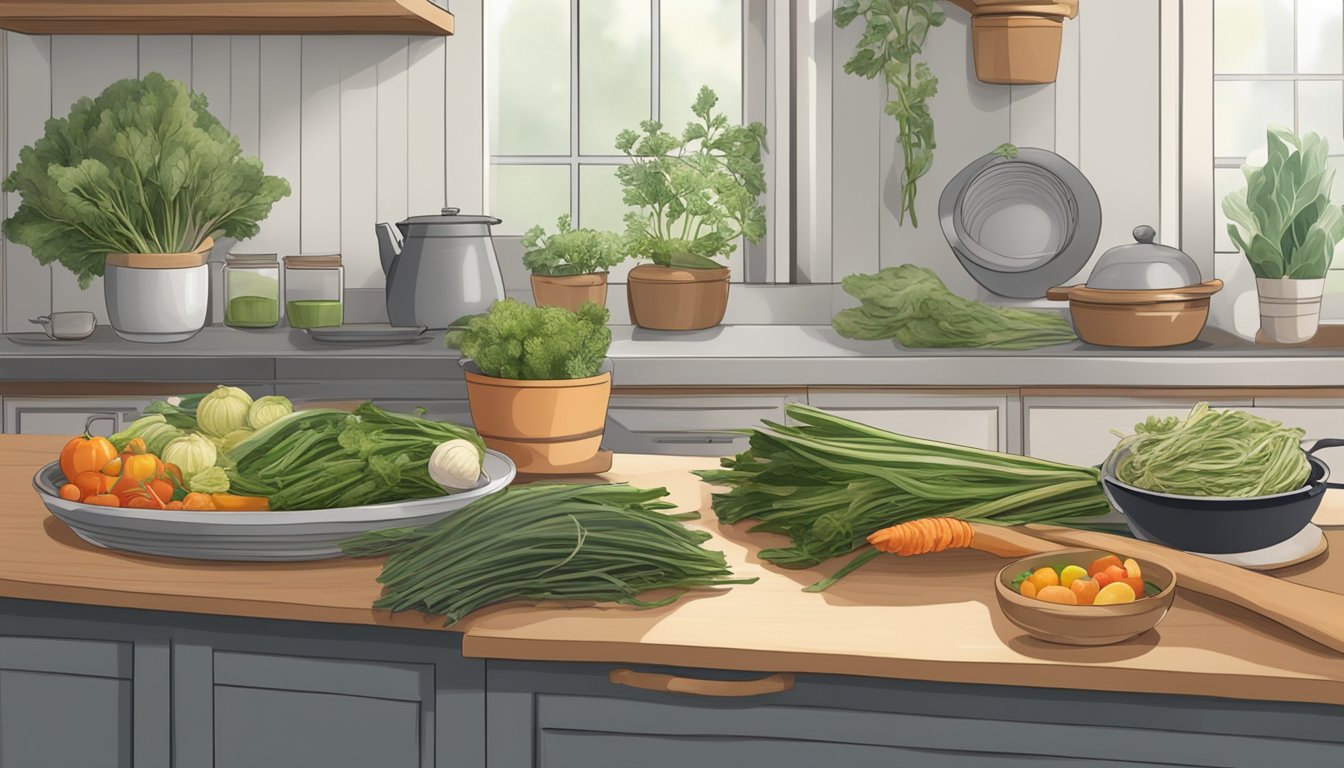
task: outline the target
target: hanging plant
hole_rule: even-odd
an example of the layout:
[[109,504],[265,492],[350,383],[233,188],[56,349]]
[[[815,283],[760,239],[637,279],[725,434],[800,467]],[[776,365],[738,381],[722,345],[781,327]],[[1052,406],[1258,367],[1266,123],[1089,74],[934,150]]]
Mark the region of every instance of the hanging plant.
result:
[[901,179],[902,194],[901,205],[897,212],[898,222],[903,225],[907,212],[913,226],[918,226],[915,204],[918,180],[931,168],[935,146],[933,121],[927,103],[937,92],[937,79],[926,63],[914,61],[921,54],[930,29],[941,25],[946,18],[935,0],[844,0],[835,8],[834,17],[837,27],[844,28],[861,16],[867,27],[853,55],[844,65],[844,72],[871,79],[882,75],[888,87],[890,98],[884,111],[897,120],[904,164]]

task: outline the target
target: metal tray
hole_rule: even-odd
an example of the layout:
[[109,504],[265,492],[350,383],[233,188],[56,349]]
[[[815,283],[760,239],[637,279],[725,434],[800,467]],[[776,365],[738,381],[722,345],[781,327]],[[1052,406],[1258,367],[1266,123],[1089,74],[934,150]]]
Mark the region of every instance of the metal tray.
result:
[[261,561],[299,561],[341,557],[340,543],[358,534],[386,528],[420,526],[443,519],[477,499],[496,493],[509,486],[516,474],[516,466],[506,455],[487,449],[478,485],[460,493],[420,500],[324,510],[259,512],[194,512],[102,507],[61,499],[57,490],[65,480],[57,462],[46,465],[34,476],[33,485],[46,508],[84,540],[99,547],[149,555],[210,560]]
[[315,341],[327,343],[362,344],[382,344],[387,345],[411,343],[422,339],[428,330],[425,326],[403,327],[380,324],[350,324],[336,327],[326,327],[305,329],[308,336]]

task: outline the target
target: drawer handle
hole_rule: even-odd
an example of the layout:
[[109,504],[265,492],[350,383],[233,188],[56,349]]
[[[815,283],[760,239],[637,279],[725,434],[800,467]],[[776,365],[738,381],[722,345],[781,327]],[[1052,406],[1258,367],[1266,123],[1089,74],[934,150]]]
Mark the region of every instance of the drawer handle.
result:
[[654,673],[640,672],[625,668],[617,668],[609,672],[610,683],[648,691],[669,692],[718,697],[746,697],[786,692],[794,688],[794,675],[790,673],[777,673],[753,680],[706,680]]

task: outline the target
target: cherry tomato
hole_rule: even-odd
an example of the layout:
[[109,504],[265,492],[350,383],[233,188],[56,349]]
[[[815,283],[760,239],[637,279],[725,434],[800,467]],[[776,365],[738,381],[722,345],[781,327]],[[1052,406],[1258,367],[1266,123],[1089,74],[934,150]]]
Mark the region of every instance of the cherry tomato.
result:
[[1123,568],[1123,564],[1121,560],[1114,555],[1107,555],[1093,561],[1088,568],[1088,574],[1094,576],[1098,573],[1105,572],[1111,566]]

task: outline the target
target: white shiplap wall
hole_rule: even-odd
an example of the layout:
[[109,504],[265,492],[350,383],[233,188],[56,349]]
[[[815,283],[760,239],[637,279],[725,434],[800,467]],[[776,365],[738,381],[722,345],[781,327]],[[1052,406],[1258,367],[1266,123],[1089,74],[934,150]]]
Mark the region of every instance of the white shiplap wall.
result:
[[[379,221],[397,221],[410,214],[433,213],[448,203],[468,211],[482,210],[481,117],[481,4],[462,3],[456,8],[457,34],[449,39],[393,36],[33,36],[4,32],[2,41],[4,174],[9,174],[21,148],[41,136],[44,121],[53,114],[63,115],[78,97],[95,95],[114,80],[158,71],[208,95],[212,112],[239,137],[245,151],[260,156],[268,173],[288,178],[294,194],[277,204],[256,238],[237,248],[281,253],[340,251],[345,257],[349,310],[360,319],[376,319],[382,312],[383,279],[372,225]],[[3,247],[4,331],[31,331],[26,319],[54,310],[90,309],[105,323],[106,313],[100,282],[81,292],[72,274],[59,265],[40,267],[25,247],[6,242]],[[18,195],[5,195],[6,217],[18,206]]]
[[[937,218],[937,203],[944,186],[965,165],[1004,142],[1051,149],[1079,167],[1100,195],[1104,225],[1096,252],[1130,240],[1130,231],[1139,224],[1161,225],[1160,78],[1159,0],[1086,0],[1077,19],[1066,21],[1057,82],[1048,85],[1008,86],[986,84],[975,79],[969,14],[946,3],[947,22],[930,33],[924,56],[939,79],[939,93],[931,103],[937,139],[934,167],[918,183],[917,208],[919,227],[897,224],[901,170],[896,122],[881,111],[886,98],[882,84],[845,74],[841,68],[861,34],[861,24],[834,30],[832,72],[832,278],[907,262],[933,268],[953,290],[968,296],[989,296],[967,274],[948,247]],[[1159,232],[1159,240],[1177,243],[1178,232]],[[1090,265],[1077,279],[1085,281]]]

